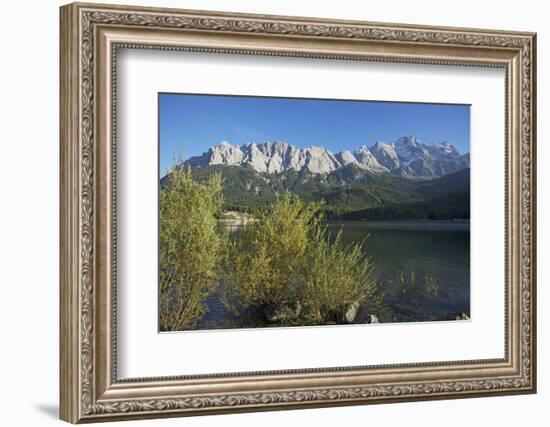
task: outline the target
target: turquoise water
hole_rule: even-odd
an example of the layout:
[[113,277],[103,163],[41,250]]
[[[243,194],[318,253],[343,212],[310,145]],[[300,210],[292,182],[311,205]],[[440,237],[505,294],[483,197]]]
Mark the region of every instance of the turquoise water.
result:
[[[373,262],[372,278],[378,285],[377,300],[362,306],[356,319],[356,323],[365,323],[368,315],[375,314],[382,323],[454,320],[457,313],[470,314],[470,228],[468,222],[443,221],[388,222],[346,222],[330,224],[329,229],[333,236],[342,229],[344,243],[364,242],[364,252]],[[199,323],[196,329],[212,329],[234,327],[251,327],[266,326],[253,312],[246,318],[236,318],[229,313],[221,303],[218,296],[214,294],[207,301],[209,310]]]

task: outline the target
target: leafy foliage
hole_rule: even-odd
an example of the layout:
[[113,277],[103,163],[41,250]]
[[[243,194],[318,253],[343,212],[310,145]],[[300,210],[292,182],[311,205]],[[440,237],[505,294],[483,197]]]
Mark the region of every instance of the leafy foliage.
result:
[[296,299],[303,275],[304,261],[310,245],[310,231],[317,221],[318,204],[305,205],[295,194],[284,193],[269,210],[263,210],[259,212],[257,221],[245,227],[239,238],[233,242],[226,261],[227,275],[225,286],[227,295],[231,298],[235,297],[243,306],[273,304]]
[[217,227],[216,215],[220,212],[223,201],[221,175],[212,174],[204,184],[193,180],[191,170],[187,168],[173,168],[169,181],[162,186],[160,194],[160,328],[164,331],[172,331],[192,328],[207,309],[204,301],[215,287],[224,245],[224,239]]
[[346,247],[342,242],[341,233],[334,239],[330,239],[326,227],[322,224],[321,203],[304,203],[296,194],[285,192],[278,196],[272,208],[260,211],[257,222],[248,225],[237,240],[233,242],[226,258],[225,303],[235,311],[264,307],[275,304],[293,306],[299,305],[300,309],[295,318],[288,317],[280,322],[290,324],[317,324],[330,321],[339,316],[349,304],[367,299],[375,291],[375,286],[369,279],[371,265],[363,256],[362,243]]
[[[308,303],[304,314],[308,323],[317,324],[340,319],[348,307],[355,303],[362,303],[369,299],[373,299],[377,290],[374,282],[370,280],[371,264],[363,255],[363,243],[361,242],[346,246],[342,242],[342,230],[337,235],[335,240],[331,241],[328,236],[326,226],[318,226],[314,229],[309,250],[305,262],[305,285],[303,286],[301,298]],[[370,301],[372,305],[375,301]]]

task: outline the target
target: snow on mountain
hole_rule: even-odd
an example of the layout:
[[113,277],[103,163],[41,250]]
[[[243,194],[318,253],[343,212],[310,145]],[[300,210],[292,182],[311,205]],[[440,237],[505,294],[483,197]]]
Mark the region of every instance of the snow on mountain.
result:
[[456,148],[446,141],[438,144],[424,144],[412,135],[400,138],[392,144],[399,160],[399,166],[392,169],[393,173],[407,178],[426,179],[434,178],[450,174],[469,167],[469,155],[466,157],[460,155]]
[[211,148],[200,156],[190,158],[185,162],[193,167],[205,167],[211,165],[248,166],[261,173],[281,173],[290,170],[305,170],[311,173],[327,173],[351,165],[375,173],[391,173],[408,178],[421,179],[430,179],[458,171],[469,167],[469,154],[461,155],[448,141],[435,144],[425,144],[413,136],[404,136],[390,144],[378,141],[371,147],[364,145],[352,151],[344,151],[334,154],[325,148],[312,146],[302,149],[281,141],[271,141],[258,144],[252,143],[241,145],[231,145],[226,140]]

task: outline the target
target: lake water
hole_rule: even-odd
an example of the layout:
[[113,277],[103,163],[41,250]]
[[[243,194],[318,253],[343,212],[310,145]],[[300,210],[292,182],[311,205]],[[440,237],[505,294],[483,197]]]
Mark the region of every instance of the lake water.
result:
[[[369,314],[375,314],[381,323],[454,320],[458,313],[470,314],[470,228],[468,222],[443,221],[400,222],[392,221],[384,222],[346,222],[330,224],[328,229],[334,235],[342,228],[344,242],[348,243],[364,241],[364,252],[373,262],[372,278],[378,285],[378,294],[376,303],[362,305],[356,320],[357,323],[365,323]],[[198,324],[198,329],[241,327],[253,326],[255,320],[236,319],[226,310],[216,295],[212,295],[207,302],[209,311]]]
[[[470,228],[468,223],[432,221],[418,222],[387,222],[374,223],[347,223],[330,225],[334,231],[343,227],[343,239],[347,242],[361,241],[366,238],[364,245],[365,253],[371,258],[373,265],[372,277],[378,284],[378,288],[383,294],[379,310],[376,314],[382,322],[453,320],[458,313],[470,314]],[[367,314],[363,309],[361,314]]]

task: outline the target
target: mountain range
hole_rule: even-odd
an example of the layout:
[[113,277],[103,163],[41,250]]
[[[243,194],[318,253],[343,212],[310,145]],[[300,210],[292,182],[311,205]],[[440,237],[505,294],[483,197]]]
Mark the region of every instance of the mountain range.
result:
[[441,177],[468,168],[470,164],[469,153],[461,155],[454,146],[447,142],[432,144],[425,144],[413,136],[404,136],[391,143],[377,142],[371,146],[363,145],[351,151],[346,150],[334,154],[326,148],[313,146],[305,148],[300,148],[281,141],[271,141],[257,144],[251,143],[240,145],[232,145],[226,141],[212,147],[202,155],[190,158],[185,163],[195,168],[201,168],[218,165],[248,167],[259,173],[268,174],[279,174],[291,171],[304,171],[313,174],[327,174],[344,168],[351,165],[374,174],[390,174],[411,179],[425,180]]
[[[403,219],[468,219],[470,212],[470,153],[461,155],[450,143],[425,144],[413,136],[407,136],[390,143],[379,141],[370,147],[365,145],[354,150],[334,153],[323,147],[298,148],[285,142],[275,141],[256,144],[232,145],[225,141],[212,147],[201,155],[186,160],[183,166],[190,166],[193,178],[203,183],[213,174],[220,174],[223,182],[224,210],[253,211],[264,208],[272,204],[280,192],[291,191],[307,201],[323,201],[325,213],[329,219],[374,220]],[[161,186],[169,185],[170,173],[161,178]]]

